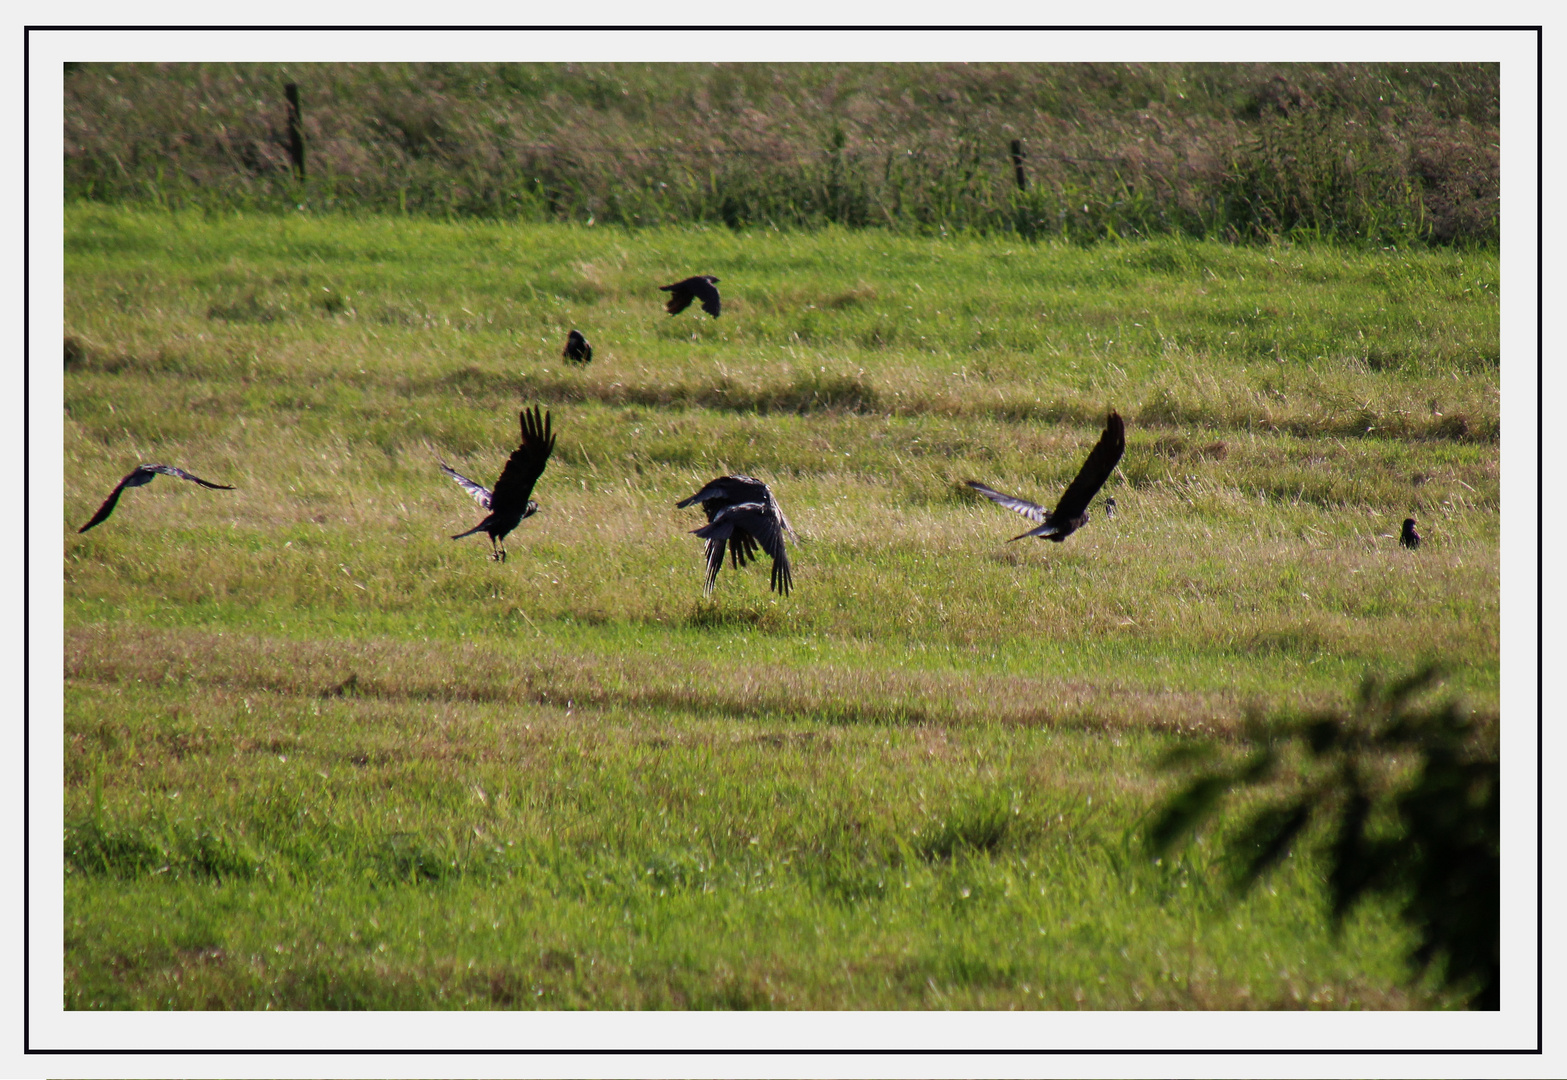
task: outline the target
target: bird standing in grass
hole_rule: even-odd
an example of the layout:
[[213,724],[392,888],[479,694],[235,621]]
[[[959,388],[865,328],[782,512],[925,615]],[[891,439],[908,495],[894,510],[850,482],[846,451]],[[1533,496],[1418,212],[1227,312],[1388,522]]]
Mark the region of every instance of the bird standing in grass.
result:
[[120,481],[88,522],[79,528],[78,532],[83,533],[100,524],[109,517],[115,508],[122,492],[127,488],[143,486],[151,482],[156,475],[163,474],[194,482],[208,488],[223,490],[235,490],[232,486],[213,483],[173,466],[162,464],[140,464]]
[[569,333],[562,356],[569,362],[587,363],[592,361],[592,348],[584,336],[577,329],[572,329]]
[[1069,486],[1053,511],[1023,499],[1003,494],[973,480],[965,482],[972,488],[993,501],[1038,523],[1037,527],[1012,538],[1010,542],[1029,536],[1035,536],[1059,543],[1088,522],[1090,502],[1117,465],[1125,449],[1124,424],[1119,414],[1113,411],[1108,415],[1105,429],[1076,477]]
[[756,558],[758,547],[773,559],[770,588],[787,596],[792,589],[792,570],[784,543],[785,532],[798,539],[772,492],[764,482],[742,474],[715,478],[692,496],[676,504],[679,509],[699,502],[710,524],[692,532],[705,540],[706,570],[704,593],[711,594],[727,548],[737,570]]
[[1403,521],[1399,542],[1402,547],[1409,549],[1418,549],[1422,540],[1416,529],[1416,518],[1410,517]]
[[454,540],[482,532],[487,533],[492,541],[492,559],[505,562],[506,554],[502,541],[521,521],[537,512],[537,503],[530,497],[554,446],[550,413],[541,415],[536,405],[531,412],[525,408],[520,414],[521,444],[511,455],[492,491],[459,474],[442,461],[439,467],[474,497],[490,514],[471,530],[452,536]]
[[676,283],[660,287],[661,291],[672,293],[666,305],[668,314],[675,315],[686,309],[694,299],[700,300],[703,309],[716,319],[720,314],[720,295],[715,286],[720,279],[709,275],[699,275],[688,278]]

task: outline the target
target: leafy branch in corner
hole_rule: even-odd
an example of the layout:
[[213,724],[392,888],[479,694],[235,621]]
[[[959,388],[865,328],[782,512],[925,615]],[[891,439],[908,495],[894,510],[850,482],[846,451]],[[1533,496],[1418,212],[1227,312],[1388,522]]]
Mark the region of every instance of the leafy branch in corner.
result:
[[1199,767],[1199,771],[1155,813],[1144,837],[1151,854],[1161,857],[1182,844],[1218,813],[1226,797],[1245,787],[1265,790],[1263,800],[1228,841],[1225,852],[1236,891],[1243,894],[1309,836],[1323,838],[1333,923],[1336,929],[1360,901],[1379,893],[1399,900],[1401,916],[1419,935],[1410,959],[1418,972],[1439,964],[1443,983],[1466,994],[1471,1008],[1497,1009],[1500,995],[1499,757],[1494,730],[1482,730],[1457,701],[1421,706],[1420,697],[1440,680],[1441,670],[1433,665],[1392,683],[1368,674],[1352,711],[1250,721],[1242,737],[1242,753],[1224,760],[1212,743],[1181,748],[1166,758],[1165,767]]

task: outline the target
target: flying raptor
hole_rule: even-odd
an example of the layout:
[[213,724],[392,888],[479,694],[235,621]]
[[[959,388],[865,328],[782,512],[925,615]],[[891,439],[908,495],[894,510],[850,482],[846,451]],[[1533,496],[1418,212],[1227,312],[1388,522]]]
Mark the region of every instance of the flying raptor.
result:
[[668,314],[675,315],[686,309],[694,299],[700,300],[702,308],[716,319],[720,314],[720,295],[715,286],[720,279],[709,275],[699,275],[688,278],[676,283],[660,287],[661,291],[672,293],[666,305]]
[[1108,416],[1104,431],[1076,477],[1070,484],[1053,511],[1023,499],[1003,494],[973,480],[965,482],[972,488],[993,501],[1038,523],[1037,527],[1010,539],[1014,541],[1029,536],[1035,536],[1059,543],[1089,521],[1088,505],[1119,462],[1125,448],[1124,425],[1118,413],[1111,411]]
[[235,490],[232,486],[213,483],[173,466],[162,464],[141,464],[123,478],[104,501],[89,521],[78,529],[81,534],[100,524],[109,517],[115,508],[122,492],[127,488],[143,486],[151,482],[158,473],[194,482],[208,488],[223,490]]
[[535,485],[543,471],[554,445],[550,414],[546,411],[541,418],[539,409],[536,405],[531,412],[525,408],[520,414],[521,444],[510,456],[492,491],[459,474],[442,461],[439,467],[473,496],[480,505],[491,512],[472,529],[452,536],[454,540],[481,532],[488,533],[492,543],[492,560],[505,561],[506,554],[502,541],[521,521],[537,512],[537,504],[531,497]]
[[764,482],[742,474],[717,477],[692,496],[676,504],[679,509],[699,502],[710,523],[692,532],[706,541],[706,571],[704,594],[711,594],[727,548],[736,570],[757,558],[758,547],[773,559],[770,588],[787,596],[792,589],[792,571],[784,541],[785,532],[798,539],[772,492]]

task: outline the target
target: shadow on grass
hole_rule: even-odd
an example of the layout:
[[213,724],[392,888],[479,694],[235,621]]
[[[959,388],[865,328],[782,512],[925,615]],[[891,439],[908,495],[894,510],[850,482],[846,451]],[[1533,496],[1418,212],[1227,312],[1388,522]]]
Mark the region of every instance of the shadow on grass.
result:
[[781,633],[788,629],[787,620],[778,608],[765,601],[758,600],[737,602],[704,599],[695,602],[684,620],[684,624],[692,629],[707,630],[752,629],[768,633]]

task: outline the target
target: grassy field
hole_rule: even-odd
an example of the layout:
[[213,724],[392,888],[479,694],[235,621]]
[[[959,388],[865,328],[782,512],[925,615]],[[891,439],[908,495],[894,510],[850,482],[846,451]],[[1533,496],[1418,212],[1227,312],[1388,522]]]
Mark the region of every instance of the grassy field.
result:
[[[143,213],[69,205],[65,240],[66,986],[68,1007],[785,1007],[830,1008],[1443,1007],[1447,998],[1404,980],[1405,930],[1384,910],[1365,911],[1336,938],[1321,919],[1319,873],[1305,857],[1245,903],[1228,902],[1206,845],[1170,865],[1142,858],[1135,829],[1170,782],[1153,764],[1184,737],[1230,732],[1250,708],[1295,709],[1344,700],[1363,672],[1444,659],[1454,688],[1487,716],[1498,707],[1499,357],[1496,255],[1158,241],[1085,247],[828,230],[810,234]],[[701,596],[700,516],[673,503],[727,470],[768,479],[799,532],[792,597],[767,593],[765,570],[722,571],[712,600]],[[1128,421],[1128,452],[1107,488],[1121,508],[1059,545],[1005,541],[1026,526],[960,486],[969,477],[1051,504],[1115,407]],[[489,483],[516,442],[518,408],[549,406],[560,441],[504,565],[481,538],[449,541],[481,515],[435,460]],[[166,478],[127,494],[107,524],[76,534],[109,489],[137,461],[167,461],[239,490],[209,491]],[[725,315],[665,317],[657,285],[699,271],[720,276]],[[570,326],[594,343],[594,363],[573,369],[558,356]],[[1411,513],[1427,539],[1416,555],[1389,538]]]

